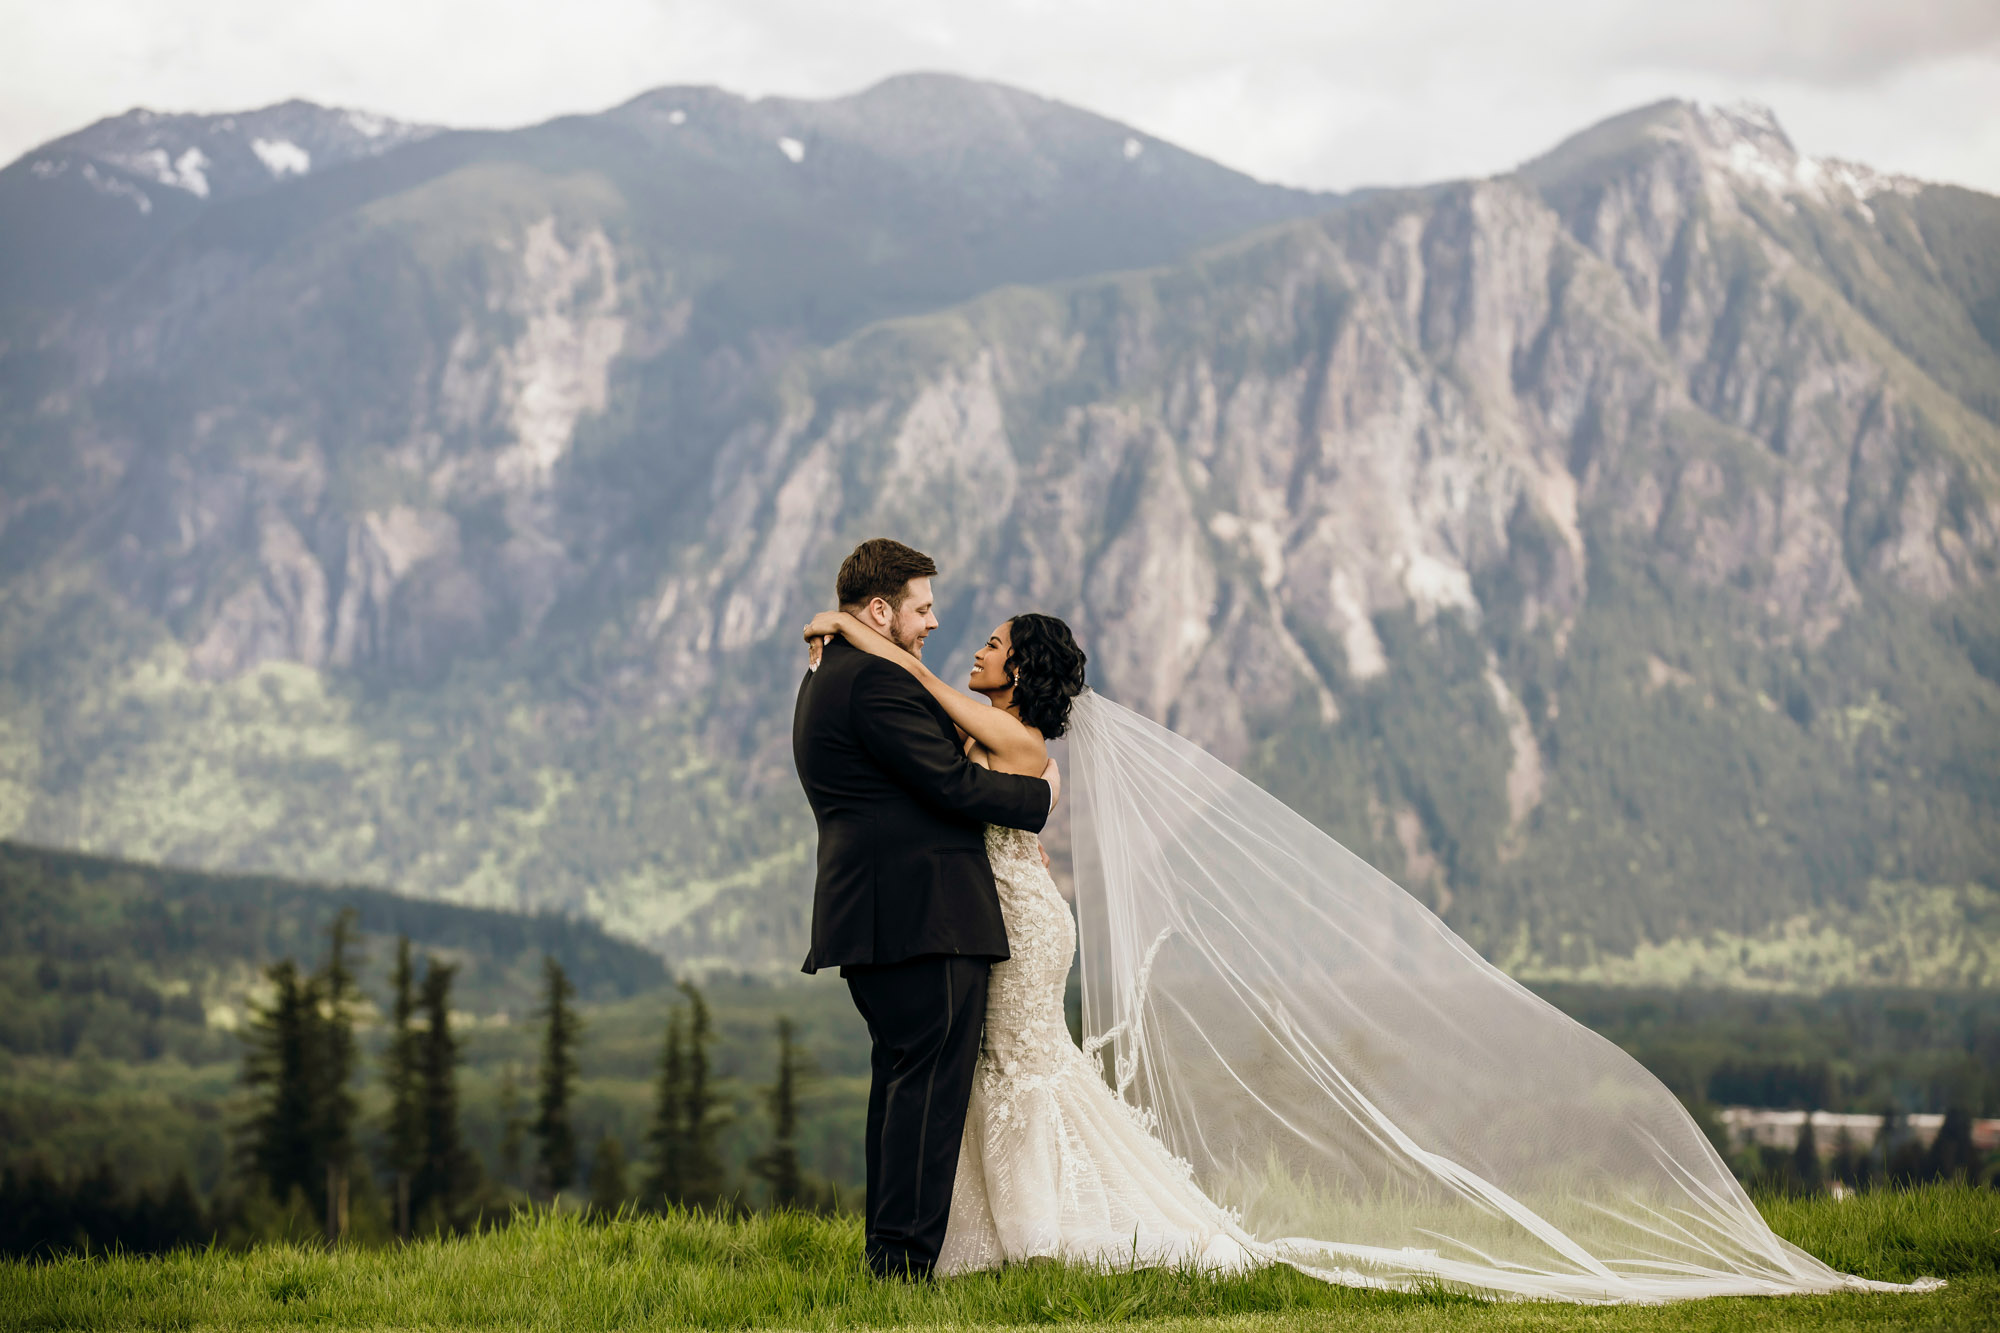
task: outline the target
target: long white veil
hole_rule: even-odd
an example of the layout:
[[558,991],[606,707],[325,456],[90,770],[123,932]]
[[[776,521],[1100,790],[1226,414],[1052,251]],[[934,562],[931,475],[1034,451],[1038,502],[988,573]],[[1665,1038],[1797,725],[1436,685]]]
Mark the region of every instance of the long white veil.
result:
[[1637,1301],[1882,1286],[1838,1273],[1773,1233],[1683,1106],[1636,1061],[1491,966],[1412,896],[1256,785],[1172,732],[1087,690],[1075,702],[1070,721],[1075,860],[1086,1052],[1100,1054],[1121,1096],[1144,1110],[1212,1199],[1239,1211],[1246,1231],[1284,1260],[1331,1281],[1396,1287],[1440,1283],[1485,1294],[1583,1301]]

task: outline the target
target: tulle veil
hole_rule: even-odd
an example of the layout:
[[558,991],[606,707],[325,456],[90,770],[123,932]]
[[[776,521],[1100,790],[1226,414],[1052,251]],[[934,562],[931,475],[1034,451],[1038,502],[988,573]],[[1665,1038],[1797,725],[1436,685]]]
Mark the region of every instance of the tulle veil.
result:
[[1687,1111],[1642,1065],[1490,965],[1411,895],[1259,787],[1175,733],[1087,689],[1074,701],[1069,736],[1085,1050],[1101,1059],[1119,1095],[1140,1108],[1210,1197],[1239,1213],[1243,1227],[1270,1254],[1326,1280],[1372,1286],[1442,1285],[1488,1295],[1605,1303],[1890,1287],[1841,1274],[1774,1234]]

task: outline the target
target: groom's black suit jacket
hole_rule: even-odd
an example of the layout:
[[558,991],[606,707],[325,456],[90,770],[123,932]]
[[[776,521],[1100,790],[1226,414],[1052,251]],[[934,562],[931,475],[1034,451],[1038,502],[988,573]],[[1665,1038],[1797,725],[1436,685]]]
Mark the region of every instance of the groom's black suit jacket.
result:
[[964,758],[948,715],[908,671],[835,639],[827,646],[818,669],[803,680],[795,708],[793,742],[796,767],[819,826],[818,859],[810,949],[803,971],[841,965],[898,963],[924,954],[1008,958],[1007,938],[982,832],[987,823],[1039,831],[1048,817],[1050,788],[1043,779],[994,773]]

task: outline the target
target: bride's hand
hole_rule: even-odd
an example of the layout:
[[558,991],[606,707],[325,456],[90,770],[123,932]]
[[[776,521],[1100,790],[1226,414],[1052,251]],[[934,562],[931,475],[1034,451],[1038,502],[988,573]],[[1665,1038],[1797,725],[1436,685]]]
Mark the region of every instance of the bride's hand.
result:
[[836,611],[826,612],[822,611],[802,631],[808,647],[808,671],[816,671],[821,661],[825,646],[833,636],[839,633],[840,621],[843,613]]

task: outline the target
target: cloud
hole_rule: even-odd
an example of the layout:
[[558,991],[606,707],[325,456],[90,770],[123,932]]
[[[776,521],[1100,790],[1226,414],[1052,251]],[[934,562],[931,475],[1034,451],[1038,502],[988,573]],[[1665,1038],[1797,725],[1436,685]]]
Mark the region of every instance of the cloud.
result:
[[161,109],[236,109],[296,96],[454,125],[508,125],[605,107],[660,83],[713,83],[751,94],[834,95],[910,69],[943,69],[1007,82],[1088,107],[1267,178],[1331,189],[1501,171],[1600,117],[1665,96],[1768,101],[1807,151],[2000,191],[2000,6],[1989,0],[1674,0],[1544,0],[1500,6],[1471,0],[1400,0],[1393,5],[1291,0],[998,0],[953,4],[930,0],[573,0],[559,7],[542,0],[238,0],[74,0],[62,5],[0,0],[11,43],[0,59],[0,155],[8,158],[47,138],[138,103]]
[[1777,0],[1752,6],[1725,0],[1683,0],[1647,7],[1636,23],[1619,28],[1623,41],[1606,42],[1626,59],[1641,64],[1665,62],[1757,79],[1785,79],[1830,90],[1879,79],[1919,65],[1982,50],[1992,57],[2000,45],[2000,7],[1991,0],[1936,0],[1910,5],[1885,4],[1878,0]]

